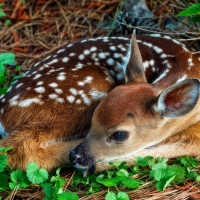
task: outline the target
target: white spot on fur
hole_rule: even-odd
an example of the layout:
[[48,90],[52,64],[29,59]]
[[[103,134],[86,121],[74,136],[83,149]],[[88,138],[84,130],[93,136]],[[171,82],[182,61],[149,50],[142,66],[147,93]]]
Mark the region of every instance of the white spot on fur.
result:
[[151,48],[152,47],[154,46],[150,43],[144,42],[141,43]]
[[64,101],[64,99],[62,98],[56,98],[56,101],[59,103],[63,103]]
[[52,70],[49,70],[48,74],[53,73],[51,72],[55,72],[55,69],[50,69]]
[[57,88],[53,90],[55,91],[55,92],[59,94],[63,93],[63,91],[61,89]]
[[90,50],[92,52],[96,51],[97,49],[97,47],[91,47]]
[[152,66],[154,66],[155,63],[153,59],[149,61],[149,64]]
[[36,85],[40,86],[41,85],[43,84],[43,81],[39,81]]
[[70,53],[69,56],[71,57],[77,55],[74,53]]
[[53,82],[49,84],[49,86],[54,88],[58,86],[58,84],[54,82]]
[[81,104],[81,99],[77,99],[76,102],[76,104]]
[[150,34],[150,36],[155,37],[161,37],[161,35],[159,34]]
[[34,90],[39,93],[44,93],[45,92],[45,88],[43,87],[37,87],[39,88],[35,88]]
[[64,52],[65,50],[66,49],[61,49],[57,51],[58,54]]
[[114,58],[120,58],[122,55],[123,54],[115,53],[113,55]]
[[102,52],[98,54],[98,55],[100,59],[105,59],[106,58],[106,54]]
[[111,49],[109,50],[116,51],[116,47],[114,46],[110,46],[109,48]]
[[65,76],[64,75],[60,75],[57,77],[58,78],[56,79],[61,81],[65,80]]
[[52,56],[50,55],[46,57],[43,61],[44,61],[50,58]]
[[36,74],[34,78],[32,79],[37,79],[41,77],[43,75],[39,74]]
[[19,103],[18,102],[19,95],[17,95],[15,96],[9,100],[10,106],[15,106]]
[[164,70],[164,72],[153,82],[156,82],[162,79],[162,78],[166,76],[166,75],[169,71],[169,69],[168,69]]
[[58,59],[54,59],[46,64],[50,65],[58,62]]
[[147,61],[146,60],[143,64],[144,70],[146,70],[149,66],[149,62]]
[[74,44],[70,44],[68,45],[66,46],[69,47],[70,47]]
[[193,66],[194,64],[192,58],[189,58],[188,60],[189,68]]
[[67,61],[68,63],[69,58],[68,57],[64,57],[62,60],[62,62],[66,63]]
[[48,95],[50,99],[55,99],[59,96],[57,94],[53,93],[49,95]]
[[91,93],[90,94],[93,100],[94,99],[100,100],[103,99],[106,95],[107,97],[107,93],[106,92],[102,92],[97,90],[93,90],[89,92]]
[[90,82],[94,79],[92,78],[94,77],[88,76],[82,81],[78,81],[77,83],[79,86],[83,86],[88,83],[92,83]]
[[162,58],[166,58],[168,56],[166,54],[162,53],[160,57]]
[[34,67],[37,67],[40,63],[41,62],[36,62],[38,63],[34,64]]
[[72,93],[73,95],[77,95],[78,93],[78,92],[75,88],[71,88],[69,89],[70,93]]
[[37,104],[43,103],[39,100],[41,99],[35,98],[31,98],[29,99],[24,100],[20,102],[19,102],[18,106],[21,107],[27,107],[31,105],[33,103],[39,103]]
[[86,96],[87,95],[83,93],[82,95],[81,93],[81,96],[85,104],[89,106],[91,102],[91,100]]
[[179,82],[185,80],[187,77],[186,73],[185,75],[178,79],[176,82]]
[[170,38],[172,37],[168,36],[164,35],[166,36],[162,36],[167,39],[172,39]]
[[87,49],[83,51],[83,54],[87,55],[90,54],[90,51]]
[[77,71],[78,69],[82,69],[84,65],[81,63],[77,63],[79,64],[75,65],[75,68],[72,68],[72,71]]
[[163,52],[164,51],[160,48],[156,46],[154,46],[153,49],[159,54]]
[[16,89],[22,86],[24,84],[22,83],[21,83],[17,85],[16,88]]
[[174,39],[172,39],[173,42],[180,45],[180,42]]
[[86,56],[82,54],[80,55],[79,56],[79,60],[83,60],[85,57]]
[[107,59],[106,63],[109,65],[114,65],[114,59],[110,58],[108,59]]
[[41,71],[45,69],[44,65],[43,67],[42,65],[39,69],[39,71]]
[[71,95],[69,96],[67,96],[67,100],[71,103],[73,103],[75,99],[75,97]]

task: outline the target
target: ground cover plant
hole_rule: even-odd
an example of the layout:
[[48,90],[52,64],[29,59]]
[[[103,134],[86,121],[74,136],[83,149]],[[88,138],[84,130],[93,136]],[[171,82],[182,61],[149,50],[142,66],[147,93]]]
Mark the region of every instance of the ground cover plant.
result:
[[0,190],[1,198],[12,199],[16,197],[20,196],[20,190],[37,187],[37,189],[40,193],[42,199],[49,200],[56,199],[60,200],[64,199],[75,200],[79,200],[79,191],[84,190],[85,194],[88,195],[98,193],[104,190],[105,200],[130,200],[129,194],[143,188],[149,187],[149,185],[154,186],[159,191],[163,191],[169,186],[180,184],[184,185],[190,180],[200,182],[199,167],[198,169],[199,161],[191,157],[185,156],[170,161],[166,158],[154,158],[150,156],[144,157],[145,158],[139,157],[134,162],[134,166],[127,166],[125,162],[115,162],[109,163],[116,169],[99,172],[84,178],[80,172],[74,172],[68,180],[60,175],[60,168],[57,169],[55,173],[50,174],[44,169],[38,167],[37,163],[31,162],[26,166],[26,171],[18,170],[14,170],[8,165],[7,161],[8,157],[6,152],[13,148],[11,147],[4,148],[0,148],[1,155],[0,156]]
[[[16,170],[12,169],[7,163],[7,153],[12,147],[7,148],[0,148],[0,199],[65,199],[74,200],[79,199],[83,200],[96,199],[117,200],[140,199],[200,199],[199,195],[200,191],[199,183],[200,179],[199,170],[199,160],[189,157],[183,157],[171,160],[160,158],[155,159],[149,156],[144,158],[138,157],[136,161],[133,161],[135,165],[131,167],[122,162],[109,163],[116,169],[98,172],[88,177],[83,177],[81,173],[73,170],[72,168],[57,169],[55,172],[49,173],[44,169],[40,169],[36,163],[32,162],[27,165],[26,171]],[[116,9],[122,7],[118,0],[100,0],[96,2],[88,0],[84,1],[48,1],[36,0],[32,1],[10,0],[0,0],[0,38],[1,42],[0,55],[0,94],[4,94],[17,78],[23,76],[24,72],[31,68],[33,63],[50,53],[63,43],[67,43],[71,40],[75,41],[84,38],[106,35],[109,32],[107,26],[103,22],[108,20],[108,15],[113,19],[117,16]],[[176,18],[177,12],[181,16],[186,16],[193,22],[199,21],[199,2],[195,1],[174,1],[170,0],[162,1],[152,0],[147,2],[154,16],[151,20],[159,25],[160,29],[153,29],[153,31],[162,32],[169,18],[176,24],[176,29],[169,30],[179,36],[181,41],[185,41],[192,47],[199,50],[199,45],[196,40],[199,36],[199,25],[188,22],[188,18],[184,18],[181,25],[178,17]],[[110,34],[115,34],[115,28],[114,28]],[[142,26],[148,30],[148,27]]]

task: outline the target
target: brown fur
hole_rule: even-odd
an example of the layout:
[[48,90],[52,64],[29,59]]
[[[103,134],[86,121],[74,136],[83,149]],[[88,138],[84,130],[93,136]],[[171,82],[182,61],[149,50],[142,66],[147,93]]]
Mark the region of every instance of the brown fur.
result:
[[[90,131],[83,141],[71,154],[71,159],[75,167],[83,168],[85,176],[90,172],[92,163],[97,171],[99,170],[111,168],[108,163],[112,161],[127,161],[130,165],[137,156],[145,156],[166,157],[171,158],[185,155],[192,156],[200,156],[200,111],[199,88],[200,82],[196,79],[200,79],[199,62],[200,54],[193,54],[180,46],[166,45],[165,41],[159,38],[152,43],[152,38],[147,38],[143,44],[151,46],[160,57],[152,60],[159,63],[159,68],[153,69],[158,72],[151,82],[147,72],[153,68],[148,67],[144,73],[143,62],[151,60],[154,55],[150,58],[145,58],[141,48],[141,54],[144,60],[132,66],[133,60],[137,60],[140,51],[134,41],[134,34],[133,36],[131,49],[134,49],[127,63],[126,75],[129,83],[121,86],[115,87],[99,105],[94,112]],[[115,133],[122,132],[127,136],[122,139],[116,139]],[[83,154],[86,159],[79,162],[78,156]],[[138,78],[135,78],[135,70]],[[144,80],[146,80],[153,83],[148,83]],[[86,160],[89,156],[89,161]]]
[[[60,53],[56,53],[30,70],[26,76],[17,82],[5,96],[1,98],[0,107],[1,112],[0,116],[0,120],[8,136],[0,140],[0,146],[13,146],[12,150],[8,152],[9,156],[9,163],[12,167],[24,169],[29,161],[36,161],[41,167],[45,167],[49,170],[69,163],[69,151],[77,146],[82,140],[90,126],[93,113],[95,109],[104,97],[97,98],[93,98],[90,92],[94,90],[107,94],[116,86],[125,83],[125,77],[118,78],[117,75],[123,72],[122,68],[118,67],[119,63],[123,63],[123,57],[125,57],[127,52],[122,49],[124,48],[128,49],[129,40],[117,38],[109,39],[109,43],[102,39],[80,43],[76,43],[69,47],[61,47],[64,51]],[[145,117],[149,119],[153,115],[152,110],[148,110],[149,100],[155,97],[165,88],[173,83],[179,78],[186,74],[190,77],[200,77],[199,71],[195,70],[198,66],[198,55],[193,55],[189,52],[185,52],[181,46],[167,39],[157,38],[146,36],[138,36],[138,39],[162,48],[173,68],[168,74],[165,80],[162,79],[153,85],[153,89],[149,90],[142,85],[138,85],[138,98],[134,101],[130,100],[135,97],[130,94],[126,99],[122,98],[120,102],[114,99],[105,99],[104,108],[98,107],[97,111],[100,109],[97,119],[101,122],[101,125],[93,126],[91,130],[102,128],[98,134],[104,135],[102,124],[106,126],[110,125],[114,126],[122,122],[127,126],[135,117],[140,115],[145,112]],[[151,66],[145,70],[146,77],[138,77],[138,80],[146,80],[152,83],[165,69],[165,65],[159,54],[149,47],[142,43],[139,44],[143,61],[155,60],[154,66],[158,71],[154,71]],[[69,102],[66,98],[72,94],[68,90],[73,87],[77,90],[83,90],[85,94],[91,102],[89,106],[82,102],[79,104]],[[199,127],[195,124],[179,135],[170,140],[166,140],[166,143],[184,138],[183,141],[191,141],[192,138],[197,138]],[[62,89],[62,93],[57,96],[64,99],[64,103],[58,103],[53,99],[49,98],[49,94],[55,93],[54,88],[47,86],[53,82],[58,83],[58,88]],[[126,107],[118,107],[123,104],[127,104],[127,106],[134,104],[137,109],[132,113],[131,111],[127,121],[123,121],[126,114]],[[19,106],[22,101],[36,97],[40,99],[40,103],[32,103],[28,106],[23,107]],[[104,152],[110,151],[110,147],[105,150],[98,142],[91,145],[98,150],[97,154]],[[109,53],[106,59],[100,58],[96,65],[92,57],[96,53],[96,59],[99,53],[105,53]],[[185,67],[189,67],[187,59],[192,56],[195,64],[190,71],[185,72]],[[83,86],[77,84],[88,76],[92,76],[93,80]],[[43,80],[44,93],[38,94],[35,88],[40,87],[37,83]],[[84,54],[84,60],[78,58],[85,50],[89,50],[93,47],[98,47],[95,51],[90,51],[90,54]],[[61,81],[56,78],[60,72],[65,72],[65,80]],[[137,121],[140,126],[145,125],[145,121],[142,117]],[[11,105],[11,101],[19,94],[16,105]],[[132,87],[131,85],[121,86],[122,91],[127,90]],[[45,65],[58,58],[58,62],[52,63],[46,69]],[[107,63],[109,57],[115,60],[113,64]],[[76,68],[78,63],[84,64],[83,68]],[[115,46],[117,51],[110,50],[110,46]],[[67,62],[62,62],[62,58],[70,58]],[[113,109],[113,113],[106,112],[109,108]],[[129,74],[136,75],[132,69]],[[114,53],[122,54],[118,58]],[[38,74],[42,75],[38,78],[33,78]],[[60,67],[64,67],[62,71],[58,71]],[[113,95],[121,95],[112,91]],[[146,95],[145,101],[141,95]],[[75,57],[69,55],[74,52]],[[54,71],[48,74],[51,68]],[[123,48],[117,46],[123,44]],[[95,137],[100,138],[97,134]],[[18,87],[22,82],[22,86]],[[134,142],[139,143],[140,140]],[[112,114],[117,112],[117,115]],[[93,121],[97,120],[94,117]]]

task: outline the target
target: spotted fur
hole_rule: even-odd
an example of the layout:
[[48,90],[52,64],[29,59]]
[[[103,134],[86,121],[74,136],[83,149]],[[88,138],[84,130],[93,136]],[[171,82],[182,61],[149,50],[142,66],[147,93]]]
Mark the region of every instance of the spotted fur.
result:
[[[7,93],[0,98],[0,134],[4,138],[0,140],[0,146],[13,146],[13,148],[9,153],[9,162],[12,167],[17,168],[25,169],[27,163],[31,161],[35,161],[41,166],[50,170],[56,167],[61,166],[69,162],[68,156],[70,149],[74,148],[85,136],[90,127],[92,115],[95,109],[113,88],[126,82],[127,56],[129,52],[130,37],[98,37],[63,46],[53,54],[36,63],[32,69],[26,73],[26,75],[12,86]],[[200,58],[197,54],[192,54],[177,41],[167,36],[163,37],[159,35],[155,36],[138,36],[137,39],[144,62],[145,73],[148,82],[162,85],[161,90],[176,81],[191,77]],[[199,76],[199,72],[195,72],[195,76]],[[178,70],[183,68],[185,70]]]

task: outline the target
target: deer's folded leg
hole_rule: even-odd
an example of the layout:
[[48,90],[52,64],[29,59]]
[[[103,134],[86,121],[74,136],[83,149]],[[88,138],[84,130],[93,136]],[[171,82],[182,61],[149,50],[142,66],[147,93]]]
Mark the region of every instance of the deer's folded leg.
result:
[[0,146],[12,146],[13,148],[8,153],[8,161],[11,167],[19,169],[25,169],[27,164],[32,161],[36,162],[39,166],[48,170],[49,171],[57,167],[63,166],[69,163],[69,154],[70,150],[76,147],[83,139],[79,139],[67,141],[61,138],[57,138],[49,140],[47,136],[50,133],[40,132],[38,137],[34,138],[35,134],[33,132],[25,130],[21,130],[19,131],[15,131],[5,138],[0,141]]

